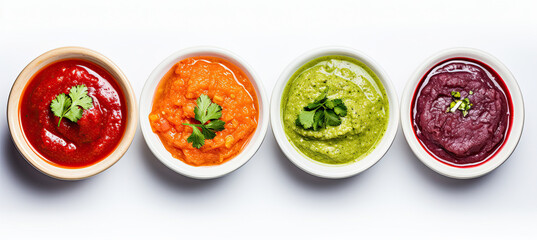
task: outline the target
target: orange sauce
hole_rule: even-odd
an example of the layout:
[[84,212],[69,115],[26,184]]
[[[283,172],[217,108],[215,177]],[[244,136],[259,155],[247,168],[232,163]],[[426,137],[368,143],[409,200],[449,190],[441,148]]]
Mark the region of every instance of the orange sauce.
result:
[[[208,166],[222,164],[239,154],[251,138],[257,127],[258,115],[258,102],[255,90],[252,84],[241,69],[226,60],[215,57],[192,57],[183,60],[174,65],[161,80],[154,96],[152,111],[148,117],[153,131],[158,135],[165,148],[176,158],[190,165],[197,166]],[[194,109],[196,105],[196,100],[201,94],[205,94],[214,102],[222,107],[222,117],[219,119],[225,121],[225,129],[217,132],[214,139],[206,139],[205,144],[199,149],[193,147],[191,143],[187,143],[187,139],[192,133],[192,128],[182,123],[200,124],[195,118]]]

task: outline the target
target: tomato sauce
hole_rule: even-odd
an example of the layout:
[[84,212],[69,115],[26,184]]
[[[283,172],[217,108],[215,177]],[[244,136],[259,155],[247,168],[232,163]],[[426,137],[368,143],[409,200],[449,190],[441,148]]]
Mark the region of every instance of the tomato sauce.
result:
[[[126,108],[125,97],[115,79],[104,69],[87,61],[75,59],[57,61],[45,67],[33,76],[27,85],[21,99],[20,115],[23,132],[34,150],[55,166],[67,168],[81,168],[95,164],[113,152],[119,143],[125,131],[126,119]],[[75,123],[64,117],[58,126],[59,118],[53,114],[50,106],[52,100],[62,93],[68,95],[71,88],[83,84],[88,88],[88,95],[93,99],[93,107],[83,111],[82,118]]]
[[[238,67],[223,59],[214,57],[193,57],[185,59],[174,65],[162,79],[156,91],[151,114],[148,116],[152,129],[156,133],[167,150],[176,158],[190,165],[199,166],[219,165],[231,159],[242,151],[257,128],[258,114],[258,101],[254,87],[245,74]],[[195,118],[194,109],[196,105],[196,100],[201,94],[205,94],[214,102],[222,107],[222,117],[219,119],[225,122],[225,129],[217,132],[214,139],[206,139],[204,144],[199,150],[186,141],[193,131],[191,127],[183,125],[183,123],[200,124]]]

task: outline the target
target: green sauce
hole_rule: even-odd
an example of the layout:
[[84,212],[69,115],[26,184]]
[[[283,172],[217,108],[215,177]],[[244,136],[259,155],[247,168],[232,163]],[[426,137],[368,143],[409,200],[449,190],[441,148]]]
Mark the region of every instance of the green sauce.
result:
[[[326,56],[312,60],[296,71],[287,84],[282,96],[281,107],[281,112],[284,128],[288,139],[303,154],[316,161],[328,164],[346,164],[361,160],[371,152],[382,138],[387,128],[389,112],[389,103],[384,87],[374,72],[364,64],[352,58],[343,56]],[[314,101],[325,88],[329,88],[328,99],[342,99],[348,110],[347,116],[342,118],[342,123],[338,126],[328,126],[317,131],[309,130],[296,126],[295,121],[302,108]]]

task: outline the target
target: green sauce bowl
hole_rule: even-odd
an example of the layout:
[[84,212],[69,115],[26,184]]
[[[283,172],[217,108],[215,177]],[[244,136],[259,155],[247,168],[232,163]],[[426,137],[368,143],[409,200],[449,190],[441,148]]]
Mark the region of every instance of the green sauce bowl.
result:
[[[356,50],[342,47],[325,47],[312,50],[300,56],[288,65],[281,75],[273,91],[271,102],[271,121],[273,132],[280,147],[284,153],[296,166],[313,175],[325,178],[346,178],[357,174],[367,169],[380,160],[390,147],[396,135],[399,122],[399,112],[398,99],[393,86],[383,69],[374,61],[366,55]],[[341,98],[347,107],[347,117],[342,117],[340,126],[334,127],[330,126],[317,131],[303,129],[294,125],[294,120],[302,108],[313,101],[324,89],[328,89],[329,99]]]

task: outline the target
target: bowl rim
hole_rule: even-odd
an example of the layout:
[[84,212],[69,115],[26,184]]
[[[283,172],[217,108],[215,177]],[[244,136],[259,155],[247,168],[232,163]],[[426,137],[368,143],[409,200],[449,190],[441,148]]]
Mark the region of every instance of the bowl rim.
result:
[[[368,169],[376,163],[384,156],[391,146],[397,134],[399,123],[399,113],[398,98],[394,87],[388,75],[378,63],[364,53],[349,47],[337,46],[326,46],[313,49],[304,53],[290,62],[282,72],[273,90],[271,100],[271,123],[273,132],[278,144],[283,152],[291,162],[304,171],[312,175],[323,178],[334,179],[338,179],[350,177],[360,173]],[[303,154],[296,148],[292,145],[284,131],[280,106],[284,89],[293,74],[301,67],[305,64],[317,58],[331,55],[350,57],[363,63],[369,67],[377,76],[382,83],[388,97],[389,105],[389,114],[388,125],[384,135],[373,151],[360,160],[349,164],[341,165],[333,165],[321,163],[311,159]]]
[[[515,78],[508,68],[494,56],[484,51],[478,49],[465,47],[456,47],[442,50],[434,54],[421,63],[413,73],[407,82],[402,96],[401,105],[401,123],[406,140],[412,150],[421,162],[436,172],[447,177],[459,179],[468,179],[480,177],[492,171],[505,162],[515,149],[520,139],[522,133],[524,122],[524,106],[522,94]],[[456,58],[466,58],[476,60],[487,65],[495,71],[500,76],[509,92],[513,109],[511,126],[510,130],[508,129],[506,139],[497,152],[489,159],[482,163],[475,166],[468,166],[463,168],[449,165],[438,160],[429,154],[427,150],[421,145],[416,135],[412,125],[411,114],[412,101],[416,89],[422,78],[431,68],[444,61]]]
[[[50,50],[40,55],[29,63],[20,73],[13,84],[8,98],[7,115],[7,119],[11,137],[17,149],[25,159],[31,165],[41,172],[51,177],[62,180],[79,180],[93,176],[107,169],[116,163],[126,152],[133,141],[137,126],[137,112],[136,99],[132,88],[127,78],[117,65],[103,55],[93,50],[81,47],[71,46],[67,47],[62,47]],[[124,94],[127,107],[127,119],[124,133],[116,148],[106,157],[100,161],[92,165],[81,168],[64,168],[52,164],[37,152],[28,141],[22,129],[20,114],[20,99],[28,83],[37,72],[53,63],[69,59],[80,59],[88,61],[101,67],[109,73],[117,82]]]
[[[194,46],[177,51],[173,53],[156,66],[146,81],[140,96],[140,124],[145,141],[154,155],[166,166],[172,170],[184,176],[196,179],[208,179],[219,178],[236,170],[249,161],[259,149],[266,135],[269,120],[268,102],[264,87],[262,82],[252,67],[243,59],[231,51],[219,47],[209,46]],[[152,130],[147,118],[151,110],[155,91],[163,76],[179,61],[187,58],[196,56],[205,56],[218,57],[226,60],[237,66],[245,73],[252,84],[257,94],[259,109],[258,125],[253,135],[250,140],[244,148],[238,155],[222,164],[213,166],[201,166],[197,167],[189,165],[180,160],[173,157],[165,148],[158,137]]]

